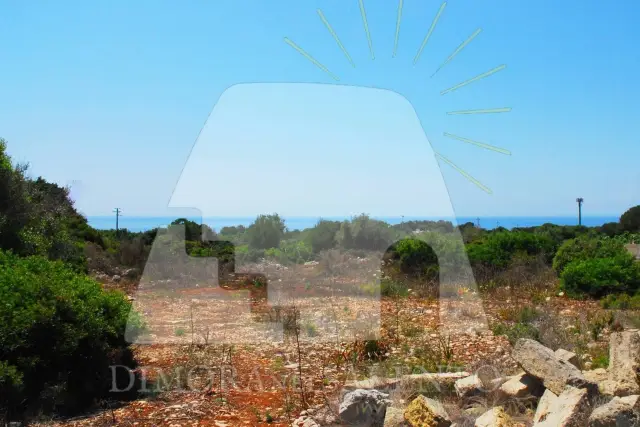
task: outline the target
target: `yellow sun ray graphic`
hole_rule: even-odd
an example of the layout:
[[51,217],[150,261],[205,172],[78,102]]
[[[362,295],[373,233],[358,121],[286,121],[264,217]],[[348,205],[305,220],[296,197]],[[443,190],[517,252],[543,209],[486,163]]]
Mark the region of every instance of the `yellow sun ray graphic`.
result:
[[503,64],[490,70],[486,72],[469,79],[454,86],[441,92],[441,95],[444,95],[474,82],[490,76],[506,68],[506,65]]
[[351,65],[355,68],[355,64],[352,59],[347,50],[342,43],[336,33],[333,29],[321,10],[318,8],[317,12],[320,18],[342,51]]
[[435,151],[436,158],[442,160],[454,169],[479,188],[489,194],[493,194],[492,193],[491,189],[486,186],[450,160],[439,153]]
[[439,9],[424,39],[414,59],[413,64],[416,64],[421,54],[433,32],[439,19],[443,12],[447,4],[448,3],[444,2]]
[[482,109],[466,110],[462,110],[447,112],[448,115],[458,115],[477,114],[481,114],[502,113],[511,112],[512,109],[509,107],[501,107],[503,108]]
[[398,11],[397,17],[396,28],[394,44],[393,55],[391,56],[395,57],[397,52],[397,48],[399,37],[400,27],[402,15],[403,1],[404,0],[399,0]]
[[362,18],[364,27],[368,42],[370,52],[372,61],[374,59],[375,59],[371,36],[369,29],[363,0],[359,0],[359,5]]
[[285,36],[284,41],[296,50],[315,65],[322,70],[332,77],[334,80],[339,81],[339,78],[328,70],[324,65],[319,62],[309,54],[303,49],[296,44],[291,40],[286,37]]
[[511,155],[510,151],[505,149],[488,144],[476,141],[445,132],[442,134],[447,137],[478,146],[479,147],[507,155]]
[[447,58],[443,64],[438,67],[431,77],[432,77],[446,65],[459,53],[478,35],[479,35],[482,30],[481,28],[478,28],[474,33],[465,40],[462,44],[458,46],[454,52]]
[[[445,0],[440,6],[413,60],[413,65],[417,64],[447,6],[447,2]],[[510,150],[472,139],[444,132],[443,136],[504,155],[512,155]],[[503,64],[441,91],[439,95],[445,95],[504,70],[507,66]],[[471,43],[482,32],[482,28],[478,28],[455,48],[451,54],[447,57],[431,76],[432,78],[445,67]],[[447,164],[476,186],[488,194],[492,194],[491,190],[470,174],[440,153],[435,152],[436,158]],[[317,12],[320,19],[352,67],[356,67],[353,59],[322,11],[318,8]],[[476,115],[506,113],[512,112],[512,107],[498,107],[496,108],[487,108],[458,110],[446,112],[447,115]],[[285,37],[284,41],[317,67],[326,73],[336,82],[340,79],[321,63],[290,39]],[[373,44],[365,9],[364,0],[358,0],[361,15],[371,59],[375,59]],[[398,5],[392,56],[395,59],[397,52],[404,4],[404,0],[398,0]]]

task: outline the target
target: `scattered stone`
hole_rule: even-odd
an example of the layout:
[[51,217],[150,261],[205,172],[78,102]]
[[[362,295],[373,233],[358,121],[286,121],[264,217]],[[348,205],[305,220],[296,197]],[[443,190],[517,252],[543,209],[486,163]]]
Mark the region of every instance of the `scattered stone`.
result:
[[563,392],[554,399],[552,397],[550,404],[546,409],[546,414],[536,414],[534,427],[582,427],[586,425],[590,412],[590,407],[587,389],[568,386]]
[[292,426],[295,427],[320,427],[315,421],[314,419],[307,417],[303,416],[293,421]]
[[391,403],[388,399],[389,395],[376,390],[356,390],[346,394],[339,408],[339,413],[341,420],[350,425],[356,425],[364,427],[381,427],[384,423],[387,406]]
[[539,379],[530,375],[525,372],[512,377],[500,386],[499,390],[502,395],[507,398],[522,398],[530,396],[539,396],[544,391],[544,387]]
[[468,377],[470,374],[466,372],[445,372],[443,373],[426,373],[405,375],[392,378],[373,377],[365,380],[350,382],[346,383],[342,390],[342,396],[351,391],[359,389],[369,390],[376,389],[385,392],[390,392],[396,389],[404,389],[408,388],[418,390],[435,389],[439,391],[450,387],[457,379]]
[[112,277],[112,281],[116,283],[120,282],[122,278],[121,277],[120,275],[115,275]]
[[503,407],[499,406],[491,409],[486,412],[475,421],[475,427],[509,427],[513,425],[513,421],[509,415],[505,411]]
[[561,360],[563,360],[570,363],[575,366],[578,367],[579,361],[578,355],[574,353],[563,349],[559,348],[554,353],[557,358]]
[[617,396],[624,396],[640,394],[640,387],[638,384],[638,377],[637,373],[640,369],[640,335],[637,330],[627,330],[629,331],[617,332],[612,333],[610,337],[610,359],[608,371],[608,381],[606,381],[603,388],[607,390],[610,394]]
[[598,368],[593,370],[587,370],[583,371],[583,374],[587,380],[597,384],[600,394],[607,395],[613,395],[613,383],[608,380],[609,376],[608,372],[602,368]]
[[589,419],[589,427],[631,427],[640,425],[640,396],[636,395],[621,397],[615,397],[608,403],[595,409],[592,413]]
[[553,393],[550,390],[546,389],[543,394],[538,403],[537,409],[534,415],[533,421],[536,423],[540,422],[542,420],[547,418],[549,414],[549,411],[553,403],[557,400],[558,396]]
[[136,268],[131,268],[124,270],[123,275],[123,276],[128,278],[133,279],[139,276],[140,274],[140,270]]
[[405,421],[412,427],[450,427],[452,423],[445,409],[441,403],[435,400],[420,395],[409,404],[404,413]]
[[590,396],[597,394],[598,388],[596,384],[586,379],[580,370],[566,361],[557,359],[553,351],[534,340],[528,339],[519,339],[514,348],[512,356],[526,372],[542,381],[545,387],[558,395],[562,393],[566,385],[568,385],[578,388],[588,388]]
[[486,412],[486,407],[483,405],[472,405],[472,406],[463,410],[464,414],[474,419],[478,418]]
[[386,413],[384,421],[384,427],[400,427],[404,426],[404,410],[400,408],[394,407],[389,407],[386,409]]
[[476,374],[455,381],[454,386],[457,395],[462,399],[466,399],[475,396],[479,394],[484,390],[484,386],[481,380]]

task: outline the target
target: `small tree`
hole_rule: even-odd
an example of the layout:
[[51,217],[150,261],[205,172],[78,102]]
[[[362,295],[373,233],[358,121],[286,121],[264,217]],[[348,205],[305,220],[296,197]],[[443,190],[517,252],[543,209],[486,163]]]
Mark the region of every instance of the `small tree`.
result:
[[324,250],[332,249],[336,244],[336,233],[340,230],[341,222],[322,220],[320,220],[315,227],[310,230],[308,239],[314,253],[318,253]]
[[249,247],[256,249],[278,248],[283,237],[286,228],[283,219],[276,213],[269,215],[262,215],[258,216],[254,223],[247,229]]
[[635,232],[640,231],[640,205],[628,209],[621,217],[620,220],[620,224],[622,231]]

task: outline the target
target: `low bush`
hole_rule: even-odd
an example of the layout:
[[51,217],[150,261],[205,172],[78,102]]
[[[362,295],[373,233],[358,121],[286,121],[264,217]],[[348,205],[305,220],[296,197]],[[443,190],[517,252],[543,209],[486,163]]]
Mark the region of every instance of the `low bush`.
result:
[[255,249],[251,248],[247,245],[241,245],[236,248],[236,256],[238,261],[242,264],[256,262],[265,257],[265,251],[263,250]]
[[575,297],[587,296],[599,298],[609,294],[636,293],[640,288],[640,264],[637,264],[631,254],[625,253],[609,258],[595,258],[571,262],[564,268],[561,277],[561,285],[568,295]]
[[601,306],[606,309],[629,310],[640,310],[640,294],[632,296],[625,294],[617,295],[612,294],[608,295],[600,301]]
[[565,241],[559,248],[553,260],[553,268],[560,277],[567,265],[573,262],[597,258],[612,258],[621,255],[628,254],[623,244],[620,240],[603,237],[596,237],[584,235],[577,238]]
[[[106,397],[112,385],[110,365],[125,365],[133,367],[133,359],[124,336],[131,305],[120,292],[104,292],[98,283],[58,262],[49,261],[42,257],[22,258],[0,251],[0,353],[0,407],[14,415],[26,411],[55,410],[60,413],[76,411],[90,405],[97,399]],[[129,374],[118,380],[119,387],[126,387]]]
[[540,257],[550,264],[554,253],[555,246],[554,242],[548,235],[542,234],[537,234],[521,231],[499,231],[488,234],[484,239],[469,244],[467,247],[467,253],[472,264],[480,264],[493,267],[497,270],[503,270],[509,267],[509,266],[516,257]]
[[392,297],[397,298],[404,297],[408,296],[408,289],[406,285],[400,282],[388,279],[383,279],[380,283],[380,292],[382,296]]
[[393,244],[385,254],[386,260],[397,268],[401,273],[416,277],[421,277],[425,275],[433,279],[437,278],[438,272],[438,259],[434,251],[429,244],[421,240],[412,238],[403,239]]
[[492,330],[495,335],[505,335],[511,344],[513,345],[521,338],[533,339],[539,342],[540,338],[540,331],[533,325],[526,323],[516,323],[511,325],[504,323],[498,323],[493,326]]

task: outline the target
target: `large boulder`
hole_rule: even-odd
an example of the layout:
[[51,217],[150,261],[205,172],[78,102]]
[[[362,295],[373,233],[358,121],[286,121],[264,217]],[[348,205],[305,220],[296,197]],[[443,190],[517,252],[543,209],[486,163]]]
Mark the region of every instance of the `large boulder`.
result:
[[514,424],[512,419],[505,411],[503,407],[499,406],[491,409],[486,412],[478,418],[475,422],[475,427],[510,427]]
[[[544,408],[539,407],[534,418],[534,427],[584,427],[587,423],[588,418],[590,414],[590,407],[588,394],[587,390],[583,388],[579,389],[574,387],[568,386],[561,394],[556,397],[549,395],[549,399]],[[538,411],[545,412],[539,414]]]
[[640,396],[635,395],[623,397],[615,397],[606,404],[595,409],[592,413],[589,419],[589,427],[632,427],[640,425]]
[[558,359],[552,350],[544,346],[538,342],[530,339],[519,339],[516,344],[512,356],[527,373],[541,380],[546,388],[550,390],[557,395],[561,394],[564,390],[566,386],[572,386],[578,388],[586,388],[589,392],[590,396],[597,394],[598,389],[596,384],[586,379],[580,370],[570,363],[564,360]]
[[626,396],[640,394],[640,387],[638,383],[638,373],[640,369],[640,335],[637,330],[627,330],[627,331],[612,333],[610,337],[610,358],[608,372],[608,379],[602,387],[610,394],[617,396]]
[[353,425],[363,427],[382,427],[384,424],[387,406],[391,403],[388,399],[389,395],[376,390],[355,390],[346,394],[339,408],[339,415],[343,422],[349,425]]
[[525,372],[521,373],[521,374],[511,377],[499,387],[499,392],[502,397],[510,399],[513,398],[523,398],[531,396],[540,396],[544,390],[544,388],[540,380]]
[[452,423],[443,405],[439,402],[421,395],[420,395],[410,403],[405,410],[404,415],[405,420],[410,427],[449,427]]

